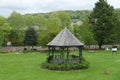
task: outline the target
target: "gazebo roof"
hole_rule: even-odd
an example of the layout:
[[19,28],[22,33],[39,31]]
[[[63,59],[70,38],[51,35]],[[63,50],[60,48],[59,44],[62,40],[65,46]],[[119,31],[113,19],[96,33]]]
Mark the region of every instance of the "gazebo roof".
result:
[[47,46],[73,46],[74,47],[79,46],[83,46],[84,44],[77,39],[67,28],[66,28],[62,30],[52,41],[47,44]]

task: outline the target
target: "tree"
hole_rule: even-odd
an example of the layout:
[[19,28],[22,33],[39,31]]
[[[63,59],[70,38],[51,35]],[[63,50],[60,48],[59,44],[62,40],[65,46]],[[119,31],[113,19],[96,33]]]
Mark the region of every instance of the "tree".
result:
[[40,27],[41,28],[45,27],[46,21],[45,17],[41,14],[37,14],[39,15],[34,16],[34,19],[35,25]]
[[5,18],[0,16],[0,46],[2,46],[6,41],[6,37],[9,33],[10,28],[5,19]]
[[35,19],[32,15],[28,14],[26,15],[25,16],[25,24],[28,28],[29,27],[35,26]]
[[34,29],[35,28],[29,27],[27,31],[26,29],[24,40],[24,42],[23,40],[24,45],[29,46],[35,47],[33,46],[37,45],[38,40],[37,33]]
[[[57,33],[61,30],[59,29],[63,29],[61,28],[62,24],[61,20],[59,18],[57,13],[52,13],[49,17],[48,21],[48,25],[49,31],[51,31]],[[57,30],[54,30],[55,29]]]
[[100,0],[95,4],[95,8],[94,8],[92,13],[91,13],[89,18],[90,22],[92,25],[92,29],[95,36],[95,38],[99,46],[99,48],[100,50],[102,45],[110,40],[110,36],[112,33],[113,28],[115,27],[116,21],[116,17],[114,15],[114,8],[108,4],[106,0]]
[[[34,27],[37,27],[37,33],[39,33],[38,36],[38,45],[42,45],[45,40],[44,38],[44,41],[42,41],[42,38],[45,37],[46,31],[45,30],[47,29],[46,25],[48,25],[47,19],[42,15],[44,14],[36,14],[38,15],[34,15],[34,19],[35,23]],[[43,36],[43,34],[44,34],[44,35]]]
[[10,32],[7,37],[8,40],[11,41],[13,46],[19,46],[23,45],[23,37],[24,39],[23,35],[23,31],[21,30],[17,30],[11,29]]
[[10,16],[9,16],[7,20],[10,25],[11,28],[13,29],[17,29],[17,30],[25,27],[24,17],[19,13],[18,13],[14,11],[13,11]]
[[7,21],[9,24],[11,28],[10,33],[8,36],[8,38],[12,43],[12,45],[17,46],[18,45],[22,45],[23,37],[24,39],[23,35],[25,27],[25,23],[24,18],[21,14],[14,11],[13,11],[9,17],[8,17]]
[[78,37],[79,40],[83,41],[86,46],[88,46],[89,50],[90,49],[90,45],[93,44],[97,43],[96,42],[94,38],[93,32],[91,31],[90,26],[91,26],[88,21],[88,19],[87,19],[85,20],[84,20],[82,25],[81,26],[77,25],[74,25],[74,29],[73,27],[74,31],[74,33],[76,37]]
[[62,28],[68,27],[70,30],[71,21],[70,16],[65,12],[59,12],[58,17],[59,15],[59,19],[60,19],[62,24],[61,28],[64,29]]
[[[60,27],[62,26],[61,21],[59,18],[57,13],[52,13],[49,17],[48,19],[47,30],[41,33],[40,39],[41,38],[39,42],[40,42],[40,43],[43,47],[47,45],[46,44],[50,41],[59,33],[62,28]],[[43,36],[43,34],[44,34],[44,35]]]
[[111,39],[111,43],[114,44],[120,44],[120,23],[119,25],[120,21],[120,9],[116,9],[115,12],[115,16],[117,17],[116,21],[116,25],[113,30],[113,32],[111,36],[112,38]]

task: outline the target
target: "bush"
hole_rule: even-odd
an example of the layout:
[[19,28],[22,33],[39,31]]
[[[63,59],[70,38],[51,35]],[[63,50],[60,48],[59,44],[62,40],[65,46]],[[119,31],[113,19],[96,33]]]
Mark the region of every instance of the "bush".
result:
[[7,54],[9,52],[7,51],[0,51],[0,54]]
[[89,62],[88,62],[84,60],[80,61],[79,63],[69,64],[59,64],[53,63],[49,63],[49,60],[47,63],[47,61],[43,63],[42,63],[41,67],[46,69],[55,70],[65,71],[72,70],[85,69],[87,69],[89,66]]
[[53,56],[50,56],[47,58],[47,62],[50,63],[53,58]]

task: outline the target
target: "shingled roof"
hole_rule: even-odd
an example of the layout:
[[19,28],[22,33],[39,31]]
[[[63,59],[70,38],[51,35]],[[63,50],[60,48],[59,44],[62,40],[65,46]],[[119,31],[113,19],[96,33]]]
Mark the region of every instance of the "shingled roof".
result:
[[66,28],[62,30],[52,41],[47,44],[47,46],[83,46],[84,44],[77,39],[67,28]]

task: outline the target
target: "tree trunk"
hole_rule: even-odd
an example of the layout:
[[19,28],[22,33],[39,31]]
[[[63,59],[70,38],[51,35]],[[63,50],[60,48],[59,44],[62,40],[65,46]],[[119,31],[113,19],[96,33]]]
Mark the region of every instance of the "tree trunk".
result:
[[100,50],[102,49],[102,44],[100,44],[98,45]]
[[90,44],[88,46],[90,51]]

